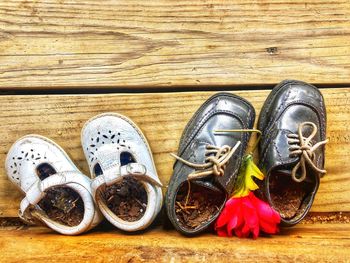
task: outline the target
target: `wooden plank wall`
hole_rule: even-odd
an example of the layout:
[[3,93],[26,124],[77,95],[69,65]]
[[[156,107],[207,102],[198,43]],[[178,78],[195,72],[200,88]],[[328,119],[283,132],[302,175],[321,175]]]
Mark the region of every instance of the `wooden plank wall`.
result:
[[76,0],[64,1],[13,0],[0,2],[0,89],[44,89],[112,87],[139,88],[186,86],[197,87],[216,85],[271,85],[287,78],[300,79],[308,82],[322,84],[342,84],[350,82],[350,2],[346,0],[292,0],[267,0],[251,1],[243,0],[227,1],[217,0],[139,1],[135,0],[115,1]]

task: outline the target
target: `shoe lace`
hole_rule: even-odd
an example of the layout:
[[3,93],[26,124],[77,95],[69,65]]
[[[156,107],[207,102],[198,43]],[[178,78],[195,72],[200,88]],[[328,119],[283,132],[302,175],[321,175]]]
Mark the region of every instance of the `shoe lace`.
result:
[[206,158],[205,159],[205,163],[201,164],[193,163],[186,160],[176,155],[171,153],[172,156],[190,167],[197,169],[188,176],[188,180],[202,178],[206,177],[210,175],[219,176],[223,176],[225,171],[226,165],[229,160],[238,148],[241,142],[239,141],[231,148],[230,146],[226,145],[219,147],[211,145],[207,145],[205,153]]
[[[326,144],[328,141],[328,139],[319,142],[313,145],[312,140],[316,134],[318,129],[314,122],[304,122],[299,125],[297,134],[287,134],[289,146],[290,156],[300,156],[300,161],[293,167],[291,176],[293,180],[297,182],[302,182],[306,177],[306,163],[315,171],[322,174],[326,174],[326,170],[318,168],[315,164],[315,150],[321,146]],[[311,134],[306,138],[303,134],[303,128],[306,126],[311,126],[312,130]],[[298,170],[302,170],[300,176],[297,175]]]

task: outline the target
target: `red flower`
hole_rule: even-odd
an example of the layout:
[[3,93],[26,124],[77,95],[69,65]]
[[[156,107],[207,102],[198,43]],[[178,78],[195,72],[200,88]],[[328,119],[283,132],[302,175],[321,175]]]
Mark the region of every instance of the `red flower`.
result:
[[251,191],[248,195],[241,197],[232,197],[227,201],[223,210],[216,222],[215,228],[219,236],[233,236],[233,230],[238,237],[248,237],[252,233],[253,238],[258,238],[260,231],[270,234],[276,234],[279,230],[278,225],[280,222],[280,217],[278,213],[265,202],[259,199]]

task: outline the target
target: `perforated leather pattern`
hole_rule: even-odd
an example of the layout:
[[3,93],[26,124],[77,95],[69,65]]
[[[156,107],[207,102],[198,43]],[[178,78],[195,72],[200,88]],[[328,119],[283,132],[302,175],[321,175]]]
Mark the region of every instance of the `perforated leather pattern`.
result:
[[91,163],[96,159],[95,154],[99,147],[100,147],[105,144],[116,144],[119,151],[119,147],[124,147],[130,150],[130,146],[126,145],[128,144],[123,135],[123,131],[119,131],[113,132],[109,130],[105,132],[103,131],[98,131],[96,135],[91,137],[90,138],[90,143],[87,147],[86,145],[86,150],[88,154],[88,159],[89,159]]
[[47,158],[45,154],[46,153],[40,153],[35,150],[35,149],[32,148],[28,150],[21,150],[17,152],[19,153],[12,156],[10,156],[10,160],[8,168],[8,174],[19,187],[20,183],[19,170],[23,163],[26,162],[32,162],[32,164],[36,166],[37,165]]

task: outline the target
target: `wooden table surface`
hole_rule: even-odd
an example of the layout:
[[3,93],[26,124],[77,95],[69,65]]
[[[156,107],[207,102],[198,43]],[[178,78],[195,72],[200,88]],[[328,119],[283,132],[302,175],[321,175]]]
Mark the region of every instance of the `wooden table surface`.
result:
[[339,224],[316,224],[311,226],[307,225],[299,225],[292,229],[284,229],[280,235],[272,237],[263,237],[257,240],[232,238],[221,238],[212,234],[205,234],[195,238],[184,238],[177,232],[160,228],[151,229],[141,235],[126,235],[116,230],[96,230],[84,235],[74,237],[58,235],[47,229],[39,228],[14,232],[13,230],[5,230],[1,231],[0,247],[7,252],[2,254],[0,259],[4,262],[76,262],[78,258],[83,262],[202,262],[324,262],[348,262],[350,255],[349,233],[350,229],[349,225]]
[[[136,0],[114,1],[76,0],[8,0],[0,2],[0,250],[0,262],[64,262],[82,260],[89,262],[119,261],[126,262],[233,262],[292,261],[305,262],[349,262],[350,254],[350,9],[350,1],[308,0],[238,0],[232,1],[212,0],[144,1]],[[110,227],[103,227],[78,237],[66,237],[42,228],[25,227],[18,223],[17,213],[22,194],[9,182],[5,173],[4,162],[8,149],[17,138],[30,133],[37,133],[53,139],[63,147],[82,171],[89,173],[80,144],[80,131],[85,121],[97,114],[109,111],[119,112],[133,119],[145,133],[153,151],[160,179],[166,185],[171,176],[173,160],[168,153],[176,152],[181,134],[187,122],[198,107],[214,92],[225,90],[240,95],[252,102],[258,113],[271,88],[283,79],[298,79],[317,85],[325,97],[328,117],[327,136],[330,140],[326,150],[326,167],[328,174],[323,179],[311,213],[305,222],[292,229],[283,229],[280,235],[252,240],[218,238],[210,233],[191,239],[183,237],[174,231],[158,226],[142,234],[126,235]]]

